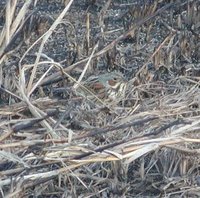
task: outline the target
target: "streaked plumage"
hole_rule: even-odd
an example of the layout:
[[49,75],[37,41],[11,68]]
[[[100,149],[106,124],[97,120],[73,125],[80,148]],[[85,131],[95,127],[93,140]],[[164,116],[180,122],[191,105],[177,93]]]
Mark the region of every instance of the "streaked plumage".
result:
[[76,91],[78,94],[93,100],[97,101],[99,100],[105,102],[119,102],[122,98],[124,95],[126,87],[126,83],[124,79],[122,74],[118,72],[110,72],[112,73],[101,74],[97,76],[91,76],[85,81],[81,84],[85,87],[79,87]]

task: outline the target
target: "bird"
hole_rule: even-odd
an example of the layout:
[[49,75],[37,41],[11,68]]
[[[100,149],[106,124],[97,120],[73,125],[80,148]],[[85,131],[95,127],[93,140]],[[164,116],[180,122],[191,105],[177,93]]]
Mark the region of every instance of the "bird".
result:
[[126,88],[127,83],[122,74],[123,73],[117,72],[109,72],[111,73],[106,73],[97,75],[93,75],[87,78],[76,91],[77,94],[94,101],[100,103],[111,102],[118,103],[124,96]]

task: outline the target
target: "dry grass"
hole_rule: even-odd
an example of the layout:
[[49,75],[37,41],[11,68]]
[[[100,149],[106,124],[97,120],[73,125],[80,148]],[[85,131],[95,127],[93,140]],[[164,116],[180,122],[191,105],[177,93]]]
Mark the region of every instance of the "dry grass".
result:
[[[199,171],[200,137],[200,52],[200,31],[199,27],[200,15],[200,3],[196,0],[177,2],[155,1],[144,4],[125,1],[83,1],[77,2],[72,0],[55,3],[51,1],[16,1],[1,2],[0,23],[1,27],[0,48],[0,157],[0,191],[1,197],[175,197],[199,197],[200,181]],[[78,86],[83,88],[82,82],[90,75],[108,72],[113,70],[122,72],[127,80],[127,87],[125,97],[118,103],[107,103],[103,101],[99,104],[89,99],[77,96],[75,90]]]

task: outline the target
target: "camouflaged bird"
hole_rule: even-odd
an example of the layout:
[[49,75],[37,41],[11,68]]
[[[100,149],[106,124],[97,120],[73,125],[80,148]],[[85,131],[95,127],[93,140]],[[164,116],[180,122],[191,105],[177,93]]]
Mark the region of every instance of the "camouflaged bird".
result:
[[126,86],[126,82],[121,73],[117,72],[110,72],[112,73],[101,74],[97,76],[90,76],[87,80],[83,82],[81,86],[76,90],[77,94],[90,99],[94,101],[113,102],[118,102],[124,97]]

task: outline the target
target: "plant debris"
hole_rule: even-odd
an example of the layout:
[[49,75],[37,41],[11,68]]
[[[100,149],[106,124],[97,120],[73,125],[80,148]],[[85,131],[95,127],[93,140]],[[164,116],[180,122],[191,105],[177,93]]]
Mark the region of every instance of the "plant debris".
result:
[[[0,144],[0,197],[199,197],[200,179],[199,173],[200,153],[200,27],[200,4],[199,0],[181,1],[175,0],[171,1],[153,0],[144,1],[134,0],[78,0],[61,0],[55,1],[19,0],[17,1],[0,1],[0,9]],[[125,85],[120,87],[124,94],[120,97],[105,100],[97,95],[91,89],[94,85],[85,86],[92,79],[98,79],[102,74],[108,76],[117,73],[123,76]],[[109,85],[117,92],[117,79],[113,76],[113,81],[108,80]],[[77,88],[85,90],[93,96],[77,94]],[[96,88],[101,89],[100,84],[96,84]]]

